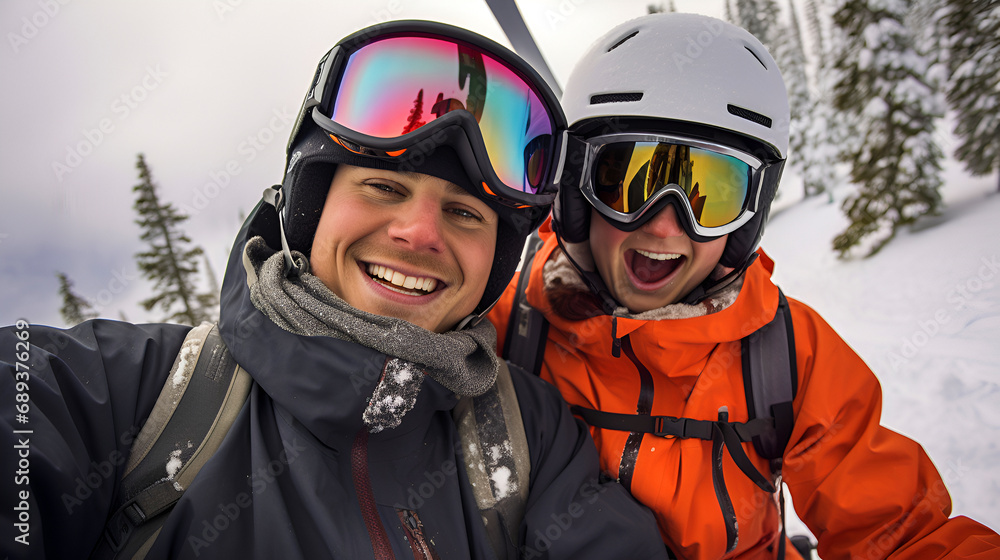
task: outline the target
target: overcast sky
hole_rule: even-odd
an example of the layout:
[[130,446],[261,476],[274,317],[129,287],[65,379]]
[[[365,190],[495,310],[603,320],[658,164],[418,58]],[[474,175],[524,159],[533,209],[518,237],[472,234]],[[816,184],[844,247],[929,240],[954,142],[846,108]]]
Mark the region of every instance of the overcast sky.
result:
[[[0,47],[0,64],[4,85],[0,94],[0,325],[24,318],[32,322],[62,325],[56,271],[65,272],[75,283],[76,292],[97,303],[102,316],[141,322],[160,319],[162,312],[145,313],[136,303],[148,294],[150,285],[138,276],[133,255],[142,248],[133,210],[136,154],[144,153],[162,197],[192,215],[184,227],[195,243],[204,246],[220,282],[230,245],[245,214],[251,210],[265,188],[281,180],[284,149],[291,126],[319,58],[342,37],[368,25],[389,19],[430,19],[458,25],[508,44],[484,0],[301,0],[274,2],[239,0],[176,0],[169,2],[131,2],[104,0],[4,0],[0,5],[0,20],[6,44]],[[647,0],[521,0],[517,3],[560,84],[589,43],[618,23],[646,13]],[[676,0],[678,10],[721,16],[722,1]]]

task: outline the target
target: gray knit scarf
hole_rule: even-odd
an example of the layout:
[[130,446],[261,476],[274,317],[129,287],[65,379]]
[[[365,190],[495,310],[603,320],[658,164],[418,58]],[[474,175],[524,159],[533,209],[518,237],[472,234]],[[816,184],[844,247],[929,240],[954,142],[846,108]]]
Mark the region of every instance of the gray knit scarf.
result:
[[414,406],[425,373],[451,391],[461,396],[479,396],[494,384],[500,363],[496,353],[496,332],[490,321],[483,321],[474,327],[438,334],[397,318],[376,315],[354,308],[335,294],[315,276],[309,273],[309,263],[303,254],[293,250],[293,256],[303,272],[299,278],[285,278],[283,253],[270,249],[260,236],[247,242],[244,254],[252,303],[278,326],[296,335],[327,336],[357,343],[390,356],[380,380],[364,413],[364,420],[371,433],[398,426],[404,414]]

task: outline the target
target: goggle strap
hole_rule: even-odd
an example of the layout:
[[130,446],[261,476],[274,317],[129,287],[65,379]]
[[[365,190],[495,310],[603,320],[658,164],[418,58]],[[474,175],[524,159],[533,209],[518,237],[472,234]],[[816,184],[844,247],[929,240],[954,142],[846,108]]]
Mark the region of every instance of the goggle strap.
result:
[[325,91],[326,82],[328,79],[333,60],[335,60],[340,47],[336,46],[330,50],[318,64],[313,83],[311,84],[299,113],[297,117],[286,147],[286,156],[290,154],[290,150],[302,127],[307,119],[311,119],[312,109],[322,102]]

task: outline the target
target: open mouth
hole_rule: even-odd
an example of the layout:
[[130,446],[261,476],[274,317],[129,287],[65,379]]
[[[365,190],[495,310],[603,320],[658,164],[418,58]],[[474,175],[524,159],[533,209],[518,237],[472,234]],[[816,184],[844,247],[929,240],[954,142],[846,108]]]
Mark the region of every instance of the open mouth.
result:
[[365,269],[368,275],[374,280],[388,289],[405,295],[420,296],[428,294],[436,290],[439,282],[433,278],[409,276],[384,266],[366,263]]
[[626,262],[630,269],[634,278],[644,284],[657,284],[668,278],[674,272],[686,261],[686,256],[674,253],[655,253],[636,249],[626,254]]

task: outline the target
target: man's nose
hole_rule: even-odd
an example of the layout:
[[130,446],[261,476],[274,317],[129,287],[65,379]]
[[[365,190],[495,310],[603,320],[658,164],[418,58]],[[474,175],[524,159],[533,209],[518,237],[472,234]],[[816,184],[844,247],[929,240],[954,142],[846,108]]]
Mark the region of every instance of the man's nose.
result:
[[395,209],[396,214],[390,224],[388,231],[389,236],[396,242],[413,251],[427,251],[433,253],[439,253],[444,251],[443,224],[444,217],[440,204],[433,201],[416,199]]
[[663,238],[685,235],[683,228],[679,222],[676,209],[673,204],[669,204],[663,208],[652,218],[642,226],[642,230],[651,235]]

